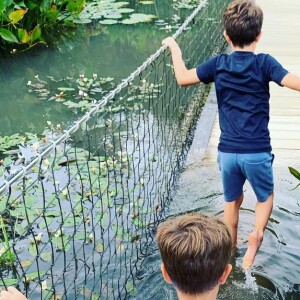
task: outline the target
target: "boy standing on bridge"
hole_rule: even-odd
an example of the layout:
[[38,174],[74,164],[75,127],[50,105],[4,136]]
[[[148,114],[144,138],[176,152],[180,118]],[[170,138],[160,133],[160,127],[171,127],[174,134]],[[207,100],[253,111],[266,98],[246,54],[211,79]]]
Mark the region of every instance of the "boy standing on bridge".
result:
[[224,35],[232,50],[231,55],[223,54],[216,56],[192,69],[187,69],[183,60],[181,51],[178,45],[172,37],[163,40],[162,44],[168,46],[171,52],[175,75],[178,84],[182,86],[190,85],[202,82],[206,84],[215,82],[221,133],[218,149],[218,162],[221,173],[225,199],[224,220],[229,227],[231,231],[233,245],[236,245],[239,216],[239,209],[243,200],[243,186],[246,179],[249,181],[257,197],[257,202],[255,210],[255,222],[253,231],[248,236],[248,248],[243,259],[243,265],[246,269],[252,265],[256,254],[263,240],[263,235],[273,208],[273,174],[272,167],[273,157],[268,126],[269,120],[269,82],[274,81],[279,85],[300,91],[300,77],[290,73],[281,66],[276,59],[267,54],[254,54],[256,45],[260,38],[263,19],[263,12],[254,0],[235,0],[230,3],[226,9],[223,16],[225,30]]
[[210,216],[197,213],[186,214],[163,222],[158,228],[157,233],[157,241],[163,262],[161,268],[164,279],[175,286],[179,300],[186,300],[190,299],[199,300],[216,300],[220,285],[225,283],[232,267],[229,263],[232,245],[229,229],[219,217]]

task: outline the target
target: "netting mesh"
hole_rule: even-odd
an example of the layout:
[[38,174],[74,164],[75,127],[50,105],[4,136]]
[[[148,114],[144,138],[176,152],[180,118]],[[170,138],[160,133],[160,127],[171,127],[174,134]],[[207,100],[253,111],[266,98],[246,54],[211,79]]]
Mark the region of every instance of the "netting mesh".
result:
[[[66,140],[58,144],[29,171],[24,169],[22,178],[7,186],[7,191],[0,196],[1,234],[0,286],[16,285],[32,299],[124,299],[133,290],[135,274],[141,261],[153,239],[156,224],[163,216],[163,209],[170,200],[175,183],[191,141],[191,134],[208,92],[209,86],[200,85],[180,89],[175,81],[169,53],[165,51],[154,60],[125,87],[94,114],[88,116]],[[207,3],[193,19],[188,29],[177,37],[189,67],[194,66],[222,50],[224,43],[222,36],[221,16],[227,1],[215,0]],[[58,133],[54,127],[48,139],[56,139]]]

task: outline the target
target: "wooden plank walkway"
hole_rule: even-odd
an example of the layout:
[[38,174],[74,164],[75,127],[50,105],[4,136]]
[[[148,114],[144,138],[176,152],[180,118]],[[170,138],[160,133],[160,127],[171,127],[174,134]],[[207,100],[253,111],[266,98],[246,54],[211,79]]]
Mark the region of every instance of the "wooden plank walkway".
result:
[[[300,12],[300,6],[297,0],[256,0],[256,3],[260,5],[264,12],[263,36],[257,46],[256,53],[268,53],[274,56],[284,67],[290,71],[300,75],[300,24],[299,20]],[[290,165],[298,168],[300,164],[300,92],[290,90],[286,88],[279,87],[277,84],[271,83],[270,86],[271,100],[270,98],[271,115],[269,127],[271,134],[273,152],[276,157],[274,164],[276,166],[282,166],[286,167]],[[218,116],[216,117],[210,137],[205,157],[206,161],[216,160],[217,152],[217,147],[220,133],[219,129]]]

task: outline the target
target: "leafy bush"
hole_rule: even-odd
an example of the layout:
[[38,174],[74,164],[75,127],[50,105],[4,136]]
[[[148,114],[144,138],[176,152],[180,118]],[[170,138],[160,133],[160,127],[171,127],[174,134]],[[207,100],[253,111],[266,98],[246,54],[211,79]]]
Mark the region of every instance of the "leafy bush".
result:
[[0,46],[3,48],[13,49],[13,52],[18,51],[15,49],[26,49],[38,43],[45,43],[46,32],[53,28],[61,24],[70,24],[63,18],[61,18],[61,14],[66,12],[70,15],[80,13],[84,7],[86,0],[8,0],[0,0]]

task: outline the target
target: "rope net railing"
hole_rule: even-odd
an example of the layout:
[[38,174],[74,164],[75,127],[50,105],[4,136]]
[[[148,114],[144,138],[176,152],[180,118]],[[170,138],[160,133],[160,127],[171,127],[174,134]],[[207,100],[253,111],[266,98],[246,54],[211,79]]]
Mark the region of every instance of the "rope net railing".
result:
[[[0,212],[1,241],[0,248],[0,287],[15,285],[31,299],[123,299],[135,292],[134,279],[142,258],[153,241],[156,223],[163,217],[163,210],[170,200],[174,186],[191,141],[191,134],[210,87],[202,85],[180,88],[175,81],[169,53],[162,47],[115,89],[106,96],[87,114],[61,135],[53,127],[47,138],[53,141],[25,165],[7,167],[6,177],[1,181]],[[218,0],[199,3],[198,7],[175,34],[182,48],[188,66],[194,66],[222,50],[223,46],[221,16],[227,2]]]

